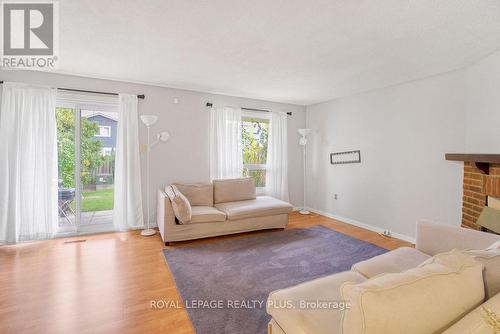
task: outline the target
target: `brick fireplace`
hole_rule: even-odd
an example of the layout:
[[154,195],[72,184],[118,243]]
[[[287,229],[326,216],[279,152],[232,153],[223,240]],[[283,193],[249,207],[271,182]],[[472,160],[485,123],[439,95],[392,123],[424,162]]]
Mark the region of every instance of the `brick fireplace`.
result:
[[500,154],[479,154],[457,153],[447,153],[444,159],[452,161],[461,161],[464,163],[463,184],[462,213],[462,226],[469,228],[497,233],[500,234]]
[[462,221],[462,226],[477,229],[482,228],[476,222],[484,207],[489,206],[499,209],[500,199],[500,164],[489,164],[488,173],[478,168],[474,162],[470,162],[464,161],[463,188]]

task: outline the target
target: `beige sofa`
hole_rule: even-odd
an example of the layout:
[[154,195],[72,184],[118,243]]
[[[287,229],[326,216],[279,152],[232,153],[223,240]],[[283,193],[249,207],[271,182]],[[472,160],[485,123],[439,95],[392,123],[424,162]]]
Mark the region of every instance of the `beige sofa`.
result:
[[293,209],[292,205],[269,196],[256,196],[256,188],[253,178],[240,178],[236,179],[215,180],[211,183],[178,183],[174,184],[191,204],[192,214],[191,221],[182,224],[176,219],[171,202],[164,189],[158,189],[157,214],[157,223],[162,238],[166,245],[171,242],[197,239],[257,230],[284,228],[288,223],[288,215]]
[[[416,248],[403,247],[353,265],[350,271],[340,273],[303,283],[296,286],[272,292],[268,298],[267,311],[272,317],[268,329],[269,334],[281,334],[392,333],[388,328],[402,321],[408,321],[400,325],[404,333],[494,333],[483,320],[482,309],[478,306],[486,300],[485,305],[500,314],[500,276],[499,255],[495,255],[493,269],[488,267],[488,273],[483,272],[483,265],[474,259],[467,265],[461,264],[455,272],[432,274],[426,285],[411,289],[415,282],[419,283],[416,271],[430,271],[420,264],[425,261],[431,262],[440,257],[461,256],[468,259],[462,261],[467,262],[471,257],[460,252],[451,250],[484,249],[499,240],[500,236],[467,229],[422,222],[417,225]],[[366,286],[371,287],[373,293],[364,295],[363,303],[372,298],[377,302],[371,315],[367,312],[339,307],[327,309],[302,307],[297,307],[302,301],[348,301],[345,294],[351,292],[348,296],[356,296],[356,290],[361,291]],[[404,290],[397,295],[387,285],[387,281],[400,279],[398,275],[409,275],[410,279],[392,286]],[[421,295],[423,300],[435,297],[436,304],[423,306],[418,304]],[[469,283],[460,287],[458,276],[468,274]],[[438,310],[417,320],[422,310],[428,311],[434,308]],[[460,316],[449,321],[444,319],[454,312],[458,312]],[[485,297],[485,282],[487,275],[490,287]],[[357,321],[353,321],[351,313],[361,314]],[[354,299],[354,304],[362,302],[358,294]],[[424,328],[437,328],[431,326],[438,326],[439,330],[430,331]],[[403,296],[401,304],[396,300],[399,296]],[[463,296],[457,303],[456,294]],[[294,307],[283,307],[289,302]],[[441,269],[438,264],[429,264]],[[439,299],[444,306],[439,306]]]

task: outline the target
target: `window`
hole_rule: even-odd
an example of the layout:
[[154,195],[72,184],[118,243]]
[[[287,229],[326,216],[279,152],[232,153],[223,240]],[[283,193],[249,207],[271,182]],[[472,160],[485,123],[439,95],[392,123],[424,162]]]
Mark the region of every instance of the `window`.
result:
[[102,156],[111,156],[113,152],[113,148],[109,147],[102,147]]
[[98,133],[94,136],[99,137],[111,137],[111,126],[99,126],[98,129]]
[[270,119],[258,114],[257,116],[250,113],[244,113],[242,120],[242,130],[243,156],[244,176],[249,176],[255,179],[256,188],[264,188],[266,184],[267,158],[268,139]]

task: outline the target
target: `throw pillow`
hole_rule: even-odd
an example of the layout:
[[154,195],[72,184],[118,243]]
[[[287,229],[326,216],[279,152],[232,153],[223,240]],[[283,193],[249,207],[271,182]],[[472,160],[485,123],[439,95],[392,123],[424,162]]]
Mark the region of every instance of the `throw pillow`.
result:
[[492,298],[494,296],[498,293],[500,293],[500,250],[470,250],[463,252],[473,257],[477,261],[483,264],[483,276],[485,288],[486,299]]
[[171,202],[174,213],[177,218],[181,224],[184,224],[190,222],[192,217],[192,209],[190,204],[186,197],[179,191],[175,185],[170,185],[172,186],[167,186],[165,191]]

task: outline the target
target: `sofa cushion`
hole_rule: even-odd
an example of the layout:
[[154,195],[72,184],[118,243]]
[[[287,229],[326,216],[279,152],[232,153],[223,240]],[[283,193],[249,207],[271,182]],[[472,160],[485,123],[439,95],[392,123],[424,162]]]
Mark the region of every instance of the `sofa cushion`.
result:
[[[267,302],[267,313],[271,315],[276,323],[288,334],[301,333],[329,334],[336,333],[340,333],[341,327],[340,325],[343,312],[343,304],[333,304],[336,302],[342,302],[340,294],[340,288],[343,283],[347,282],[360,283],[367,279],[356,272],[348,271],[313,280],[288,288],[272,292],[269,296]],[[332,302],[327,308],[321,309],[315,305],[310,305],[310,307],[301,307],[300,302],[316,302],[314,301]]]
[[441,334],[465,334],[463,333],[472,334],[495,334],[495,332],[488,324],[485,319],[488,315],[485,309],[495,312],[498,316],[500,309],[500,294],[497,294],[486,302],[469,313],[448,329]]
[[491,233],[487,233],[467,228],[458,228],[454,226],[443,224],[439,224],[422,221],[417,222],[416,248],[431,256],[454,249],[466,250],[469,249],[483,249],[489,246],[496,241],[500,240],[500,236]]
[[191,206],[189,202],[185,196],[179,191],[175,185],[165,187],[165,191],[171,202],[173,211],[175,215],[181,224],[187,223],[191,221],[192,215],[192,211]]
[[369,278],[385,273],[398,273],[415,267],[419,265],[430,258],[430,256],[425,254],[414,248],[406,247],[402,247],[395,250],[379,255],[367,260],[359,262],[353,265],[351,269]]
[[446,253],[438,254],[419,266],[401,273],[384,274],[358,284],[345,283],[341,289],[343,299],[350,301],[350,309],[346,311],[343,321],[343,334],[355,333],[416,334],[440,333],[484,301],[484,290],[482,274],[482,265],[470,256],[464,254],[457,250]]
[[179,190],[189,201],[192,206],[213,206],[213,187],[212,183],[173,183]]
[[256,193],[255,182],[253,178],[247,177],[245,178],[213,180],[214,190],[214,200],[215,204],[220,203],[237,201],[250,200],[256,198]]
[[219,222],[224,222],[226,219],[226,214],[220,211],[213,207],[209,206],[192,206],[192,215],[190,223],[196,223]]
[[293,206],[290,204],[268,196],[259,196],[255,198],[257,199],[215,204],[215,207],[226,214],[229,220],[235,220],[256,217],[268,216],[282,214],[287,214],[293,210]]
[[486,299],[490,298],[494,296],[500,292],[500,250],[470,250],[468,251],[463,251],[467,254],[473,256],[476,261],[477,261],[484,265],[483,276],[485,288]]

